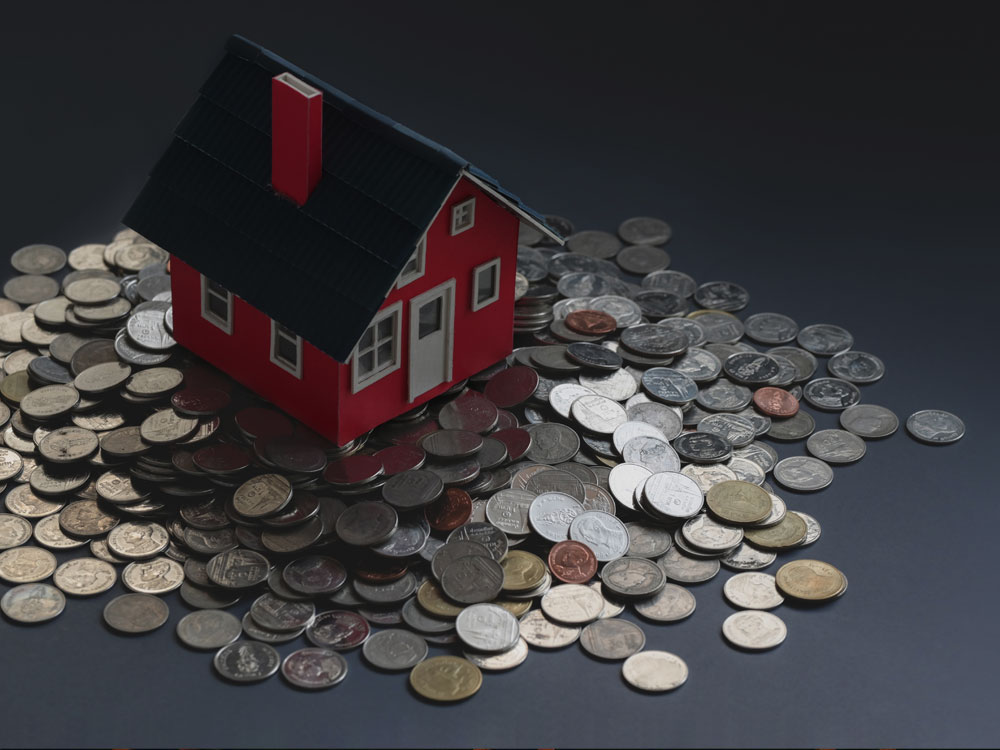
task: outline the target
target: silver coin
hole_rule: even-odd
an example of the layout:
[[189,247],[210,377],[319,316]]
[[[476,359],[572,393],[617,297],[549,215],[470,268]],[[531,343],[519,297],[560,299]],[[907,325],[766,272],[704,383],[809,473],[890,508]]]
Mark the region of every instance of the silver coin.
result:
[[790,343],[795,340],[799,332],[799,328],[795,321],[783,314],[764,312],[766,313],[757,313],[746,318],[744,324],[747,336],[757,342],[762,344],[777,345]]
[[454,631],[454,621],[431,616],[421,609],[416,598],[406,600],[401,609],[401,615],[404,622],[412,629],[422,634],[439,634]]
[[191,607],[198,610],[209,609],[224,609],[234,605],[240,601],[240,597],[231,591],[212,586],[208,588],[203,588],[193,585],[188,580],[179,587],[178,592],[182,600]]
[[456,559],[442,572],[440,581],[442,589],[451,600],[464,604],[474,604],[491,601],[498,596],[502,588],[505,573],[499,563],[491,558],[470,555]]
[[915,439],[931,444],[947,444],[955,442],[962,438],[965,433],[965,426],[961,419],[950,412],[939,410],[923,410],[913,414],[906,420],[906,429]]
[[55,273],[65,266],[67,259],[66,253],[61,249],[55,246],[46,244],[32,244],[20,248],[11,255],[10,262],[14,269],[23,274],[45,275]]
[[809,437],[806,443],[806,448],[813,456],[828,463],[837,464],[850,463],[858,460],[865,456],[866,448],[864,441],[859,437],[847,431],[833,429],[817,431]]
[[638,385],[635,379],[625,369],[610,373],[592,374],[585,371],[580,373],[578,377],[579,383],[583,386],[589,388],[598,396],[603,396],[615,402],[624,402],[636,393]]
[[305,627],[312,622],[315,616],[315,605],[310,601],[290,601],[282,599],[271,593],[264,593],[251,604],[250,613],[255,623],[265,629],[278,632],[297,630]]
[[674,369],[663,367],[654,367],[645,371],[642,376],[642,386],[646,393],[655,400],[671,405],[683,405],[691,402],[698,394],[698,385],[687,375]]
[[486,517],[489,522],[502,531],[508,534],[518,536],[528,534],[531,530],[528,517],[529,508],[537,494],[528,490],[510,489],[504,489],[492,495],[486,504]]
[[165,550],[169,543],[169,535],[166,529],[159,524],[150,522],[126,522],[112,529],[107,538],[107,544],[111,553],[125,560],[132,560],[145,559],[156,556]]
[[625,462],[642,466],[655,473],[660,472],[675,472],[680,470],[680,458],[671,445],[664,439],[654,437],[640,436],[631,439],[623,446],[621,453]]
[[571,406],[571,416],[583,430],[593,433],[607,435],[614,433],[616,428],[627,422],[628,418],[625,409],[616,401],[600,395],[595,394],[581,396],[574,400]]
[[806,546],[813,543],[818,540],[821,535],[821,527],[818,521],[812,516],[800,511],[796,511],[799,516],[806,522],[807,532],[805,539],[797,546]]
[[614,618],[594,621],[582,629],[580,643],[583,649],[593,656],[607,660],[618,660],[625,659],[642,650],[646,641],[644,633],[639,626],[627,620]]
[[549,405],[561,416],[568,419],[570,415],[570,409],[573,402],[581,396],[593,394],[591,389],[576,383],[562,383],[557,385],[549,392],[548,401]]
[[653,596],[645,599],[637,600],[634,604],[637,613],[646,618],[660,622],[673,622],[688,618],[696,609],[696,600],[693,594],[685,588],[668,582],[662,590]]
[[126,330],[134,343],[146,349],[159,352],[170,349],[177,343],[167,330],[165,324],[165,311],[156,309],[137,309],[132,312],[127,323]]
[[509,544],[507,537],[501,530],[486,522],[469,522],[451,532],[447,539],[448,543],[459,540],[476,542],[486,547],[493,559],[499,562],[505,557],[508,550]]
[[733,451],[733,459],[741,459],[753,462],[765,473],[770,472],[779,459],[775,450],[770,446],[765,443],[755,441],[748,445]]
[[649,469],[635,464],[623,463],[613,467],[608,478],[609,488],[615,500],[625,508],[633,511],[638,510],[634,500],[634,494],[637,486],[646,481],[653,474]]
[[541,610],[532,610],[522,617],[519,622],[519,629],[520,635],[529,645],[537,648],[554,649],[562,648],[574,642],[580,637],[581,629],[576,627],[560,625],[548,619]]
[[842,428],[865,439],[874,439],[886,437],[896,432],[899,424],[898,417],[891,411],[885,407],[868,404],[857,404],[849,407],[840,413],[839,421]]
[[685,554],[675,546],[656,561],[669,579],[679,583],[699,583],[709,580],[717,575],[720,569],[719,559],[695,559]]
[[315,646],[340,651],[349,650],[362,645],[367,641],[371,633],[371,627],[365,618],[360,614],[345,610],[331,610],[318,613],[306,627],[306,637]]
[[737,384],[725,378],[721,378],[709,386],[698,391],[696,398],[696,403],[708,411],[719,412],[737,412],[746,408],[752,400],[752,391],[745,386]]
[[490,550],[481,543],[469,540],[456,540],[444,544],[436,551],[431,561],[431,570],[435,578],[440,579],[441,575],[450,564],[459,558],[468,555],[474,555],[492,558]]
[[[352,583],[355,593],[369,603],[379,605],[390,605],[402,602],[411,596],[417,589],[417,580],[413,572],[408,572],[397,580],[382,584],[373,584],[356,580]],[[401,620],[397,619],[397,623]]]
[[60,527],[58,515],[52,515],[41,519],[35,524],[33,535],[36,541],[43,546],[52,549],[70,549],[87,545],[87,539],[78,539],[67,536]]
[[337,536],[346,543],[355,546],[368,546],[382,543],[388,540],[396,530],[398,523],[398,515],[394,508],[385,502],[363,501],[350,506],[340,515],[336,523]]
[[66,599],[62,592],[52,585],[41,583],[26,583],[14,587],[6,592],[0,600],[0,610],[11,620],[27,624],[32,624],[50,620],[61,614],[65,607]]
[[630,545],[629,533],[624,524],[613,515],[599,511],[584,511],[573,519],[569,528],[569,538],[586,544],[594,553],[599,562],[606,562],[620,558],[627,553]]
[[[410,513],[410,517],[405,517],[401,520],[392,536],[386,542],[371,547],[372,551],[382,556],[394,558],[403,558],[418,554],[426,543],[430,533],[430,527],[423,515],[414,516]],[[322,522],[318,519],[313,519],[318,525],[320,533],[322,530]]]
[[529,521],[534,531],[548,541],[555,542],[563,541],[568,538],[570,526],[574,518],[584,512],[582,504],[574,498],[564,493],[556,492],[547,492],[539,495],[533,500],[529,508]]
[[59,282],[44,275],[30,274],[12,277],[4,284],[3,291],[4,297],[22,305],[32,305],[54,297],[59,293]]
[[587,468],[574,462],[567,462],[560,465],[560,469],[547,468],[533,472],[523,488],[534,496],[548,492],[560,492],[568,495],[582,502],[584,495],[583,481],[579,475]]
[[651,400],[644,394],[638,394],[626,402],[626,411],[630,421],[647,424],[659,430],[665,440],[672,440],[680,434],[683,428],[683,417],[679,408],[662,404]]
[[705,349],[697,348],[689,348],[685,354],[672,363],[671,368],[687,376],[696,383],[707,383],[718,377],[722,370],[722,364],[718,357]]
[[464,608],[455,620],[455,627],[459,638],[466,646],[479,652],[494,653],[506,651],[514,647],[521,636],[517,619],[509,612],[498,605],[481,603]]
[[618,228],[618,235],[624,241],[634,245],[662,245],[667,243],[672,235],[672,230],[669,224],[661,219],[650,217],[633,217],[622,222]]
[[0,552],[0,580],[10,584],[32,583],[41,581],[52,575],[56,569],[57,565],[55,556],[48,550],[32,546],[19,546]]
[[210,580],[215,584],[227,589],[243,589],[253,587],[267,580],[270,569],[270,562],[262,554],[246,549],[232,549],[214,555],[206,565],[206,572]]
[[742,543],[720,560],[721,564],[731,569],[738,570],[757,570],[765,568],[774,562],[777,556],[775,552],[760,550],[744,542]]
[[779,497],[772,492],[769,493],[772,505],[770,514],[763,520],[753,524],[749,524],[748,527],[759,528],[773,526],[783,520],[787,512],[787,508],[785,502]]
[[707,493],[712,486],[727,481],[739,479],[733,470],[722,464],[710,464],[704,465],[690,464],[682,468],[681,473],[694,481],[703,494]]
[[534,426],[530,432],[531,436],[531,443],[524,457],[533,462],[552,465],[570,460],[579,452],[580,442],[579,436],[568,426],[550,423],[542,423]]
[[806,410],[800,409],[794,416],[787,419],[773,419],[766,436],[776,440],[787,441],[799,440],[805,438],[815,430],[815,420]]
[[704,348],[712,351],[723,361],[729,354],[742,349],[731,350],[725,354],[720,354],[718,350],[713,350],[714,344],[738,342],[743,335],[745,330],[742,322],[729,312],[722,311],[708,312],[701,312],[695,320],[703,329],[705,336]]
[[754,610],[747,610],[731,614],[724,622],[722,628],[723,635],[731,644],[740,648],[750,650],[764,650],[776,647],[786,639],[787,631],[784,622],[776,616],[768,612]]
[[737,475],[737,479],[755,484],[760,485],[765,481],[766,475],[764,471],[756,462],[734,456],[725,464]]
[[822,356],[831,356],[849,350],[853,344],[853,337],[849,332],[839,326],[828,324],[814,324],[801,329],[797,337],[797,342],[802,348],[811,353]]
[[74,388],[68,385],[48,385],[31,391],[22,398],[20,404],[21,411],[27,416],[38,421],[44,421],[56,419],[69,413],[80,402],[80,393]]
[[334,651],[323,648],[303,648],[288,654],[281,665],[282,676],[296,687],[313,690],[329,688],[343,681],[348,671],[348,664],[342,656]]
[[784,598],[777,590],[774,577],[768,574],[756,572],[744,572],[732,576],[725,583],[723,589],[724,596],[733,606],[744,609],[761,610],[771,609],[778,606],[784,602]]
[[242,632],[241,622],[233,615],[217,609],[204,609],[187,614],[177,624],[176,631],[178,638],[187,646],[197,649],[218,649],[237,640]]
[[240,640],[219,648],[213,659],[213,665],[220,675],[229,680],[241,683],[257,682],[270,677],[277,672],[281,662],[278,652],[271,646],[262,642]]
[[818,409],[829,411],[838,411],[854,405],[860,402],[861,396],[860,391],[856,385],[837,378],[817,378],[807,383],[803,389],[803,397],[809,404]]
[[367,639],[362,648],[362,652],[366,660],[376,668],[389,671],[399,671],[411,668],[425,659],[428,654],[427,642],[420,636],[403,629],[387,629],[374,634]]
[[601,580],[608,589],[616,595],[628,598],[641,598],[651,596],[663,588],[666,582],[665,572],[658,564],[644,558],[628,557],[623,557],[606,564],[600,574]]
[[697,431],[715,435],[723,438],[735,448],[741,448],[753,442],[757,435],[755,427],[749,420],[734,414],[713,414],[701,420],[697,425]]
[[305,628],[287,631],[272,631],[261,627],[254,621],[250,612],[247,612],[242,619],[242,629],[244,634],[249,638],[267,643],[285,643],[296,639],[304,633]]
[[699,514],[685,521],[681,528],[681,532],[685,540],[699,551],[722,553],[732,550],[743,541],[743,528],[722,524],[712,519],[706,514]]
[[0,514],[0,550],[5,550],[19,546],[31,539],[33,528],[30,522],[19,516],[8,514]]
[[502,652],[489,654],[467,651],[463,654],[465,658],[481,669],[492,671],[504,671],[518,666],[526,660],[529,650],[527,641],[519,636],[516,644],[511,648]]
[[637,653],[627,659],[623,664],[622,671],[623,677],[628,684],[638,689],[649,692],[666,692],[680,687],[688,679],[688,667],[681,658],[669,652],[650,650]]
[[626,555],[632,557],[656,558],[664,554],[672,545],[672,536],[669,531],[660,526],[639,522],[632,522],[625,525],[629,536],[629,545]]
[[643,498],[656,513],[671,519],[687,519],[698,513],[704,504],[704,496],[698,485],[693,479],[678,472],[659,472],[650,476],[643,485]]
[[796,456],[784,459],[774,466],[773,474],[776,481],[790,489],[804,492],[821,490],[833,482],[833,471],[829,465],[818,459],[805,456]]
[[158,628],[167,621],[169,614],[168,604],[156,596],[145,594],[131,593],[119,596],[108,603],[103,610],[103,618],[106,624],[113,629],[122,633],[133,634],[149,632]]
[[853,350],[849,350],[835,355],[829,360],[827,366],[831,375],[855,384],[860,384],[876,382],[884,376],[885,367],[881,359],[869,353]]
[[57,568],[53,575],[53,582],[60,590],[69,595],[82,597],[87,596],[92,596],[105,592],[113,586],[117,579],[117,574],[112,564],[95,558],[77,558],[65,562]]

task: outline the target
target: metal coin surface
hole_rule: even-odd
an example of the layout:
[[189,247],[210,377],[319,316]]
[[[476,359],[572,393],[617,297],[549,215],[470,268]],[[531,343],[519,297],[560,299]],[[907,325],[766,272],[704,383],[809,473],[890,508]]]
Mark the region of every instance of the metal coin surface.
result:
[[583,543],[591,549],[599,562],[608,562],[624,556],[628,551],[630,543],[628,530],[616,516],[600,511],[585,511],[574,518],[569,527],[569,536],[571,540]]
[[309,596],[316,596],[333,594],[347,582],[347,571],[339,561],[331,557],[318,555],[310,555],[295,560],[286,565],[282,574],[283,581],[295,592]]
[[122,581],[127,588],[134,592],[159,595],[167,593],[176,589],[184,582],[184,576],[183,567],[176,561],[166,557],[157,557],[150,560],[130,563],[122,572]]
[[680,583],[699,583],[709,580],[717,575],[720,569],[720,563],[718,559],[696,559],[685,554],[675,545],[662,556],[656,562],[670,580]]
[[700,390],[696,397],[697,404],[707,410],[717,412],[721,411],[730,412],[737,412],[747,407],[752,399],[752,392],[748,387],[733,382],[725,378],[721,378],[710,385]]
[[681,473],[695,482],[703,493],[707,493],[712,486],[721,482],[739,479],[733,470],[722,464],[713,464],[705,465],[689,464],[682,469]]
[[281,665],[281,671],[284,678],[293,685],[300,688],[313,690],[329,688],[343,681],[347,674],[348,668],[347,661],[339,654],[326,648],[310,648],[306,647],[293,652],[286,657]]
[[773,475],[776,481],[790,489],[802,492],[817,491],[826,487],[833,482],[833,472],[830,466],[820,459],[804,456],[795,456],[780,460],[773,470]]
[[312,621],[306,628],[306,637],[315,646],[340,651],[353,649],[365,643],[371,634],[371,629],[367,621],[359,614],[345,610],[332,610],[318,613]]
[[752,572],[746,572],[734,575],[725,582],[723,590],[724,596],[733,606],[744,609],[763,610],[771,609],[783,603],[784,599],[778,591],[775,585],[775,577],[764,573]]
[[64,563],[57,568],[53,575],[53,583],[64,593],[74,596],[93,596],[104,592],[111,588],[117,580],[117,574],[112,564],[95,558],[77,558]]
[[633,604],[637,613],[648,619],[660,622],[673,622],[688,618],[696,609],[696,600],[693,594],[685,588],[668,582],[660,592],[651,597],[638,600]]
[[857,404],[842,411],[839,418],[841,427],[845,430],[866,439],[876,439],[886,437],[896,432],[899,424],[898,417],[890,410],[884,407],[870,404]]
[[831,356],[849,350],[853,344],[853,336],[846,330],[838,326],[830,324],[814,324],[801,329],[797,337],[798,344],[807,351],[813,354],[821,356]]
[[514,647],[520,638],[519,625],[517,620],[511,613],[496,605],[480,603],[465,608],[456,618],[455,625],[459,639],[468,647],[477,651],[488,653],[499,653]]
[[787,629],[783,621],[776,616],[768,612],[753,610],[746,610],[729,615],[723,623],[722,631],[725,638],[733,645],[739,648],[750,650],[766,650],[778,646],[786,639]]
[[658,564],[644,558],[628,557],[623,557],[606,564],[601,572],[601,580],[608,589],[615,594],[627,598],[640,598],[652,596],[662,589],[666,582],[666,576],[664,570]]
[[233,642],[239,638],[242,632],[242,626],[240,620],[233,615],[217,609],[203,609],[185,615],[177,624],[176,631],[178,638],[187,646],[197,649],[218,649]]
[[167,621],[169,614],[168,605],[161,599],[150,594],[131,593],[119,596],[109,602],[103,610],[103,619],[108,626],[121,633],[134,634],[149,632],[160,627]]
[[541,610],[532,610],[521,618],[519,624],[520,635],[529,645],[537,648],[554,649],[562,648],[575,642],[580,636],[581,628],[561,625],[549,620]]
[[506,535],[490,523],[482,522],[471,522],[461,526],[450,533],[447,539],[448,543],[459,540],[476,542],[486,547],[493,559],[499,562],[506,556],[509,547]]
[[672,545],[672,536],[667,530],[660,526],[641,522],[629,522],[626,526],[629,537],[629,547],[626,554],[633,557],[639,557],[654,558],[663,555]]
[[392,536],[398,525],[398,516],[395,510],[386,502],[364,501],[350,506],[341,514],[336,523],[336,533],[345,543],[356,546],[369,546],[385,542]]
[[720,560],[725,567],[736,570],[758,570],[766,567],[773,563],[778,555],[774,552],[759,550],[744,542]]
[[32,244],[20,248],[11,255],[10,262],[14,269],[23,274],[44,275],[55,273],[65,266],[67,259],[66,253],[61,249],[55,246],[46,244]]
[[850,350],[833,356],[828,362],[827,366],[831,375],[855,384],[864,384],[878,381],[884,376],[885,367],[882,361],[874,355],[865,352]]
[[755,406],[764,414],[771,417],[784,419],[795,416],[799,409],[799,402],[787,391],[781,388],[767,386],[754,391],[753,399]]
[[808,412],[801,410],[791,417],[786,419],[774,419],[766,434],[770,438],[783,441],[793,441],[805,438],[815,430],[815,420]]
[[847,381],[836,378],[818,378],[808,382],[803,389],[803,398],[815,408],[827,411],[838,411],[859,403],[861,399],[860,391],[856,385]]
[[760,385],[769,383],[778,377],[780,370],[778,363],[767,354],[756,352],[739,352],[731,355],[723,362],[723,368],[727,376],[735,382],[747,385]]
[[51,515],[39,520],[35,525],[33,536],[38,543],[50,549],[70,549],[87,545],[87,539],[77,539],[67,536],[60,527],[58,515]]
[[273,647],[262,642],[240,640],[221,647],[213,657],[213,665],[219,674],[230,681],[241,683],[257,682],[269,678],[278,671],[281,661],[279,654]]
[[757,434],[754,424],[749,420],[734,414],[714,414],[706,417],[698,423],[697,428],[698,432],[716,435],[724,439],[734,448],[744,447],[752,442],[756,438]]
[[55,280],[43,275],[33,274],[26,274],[11,278],[4,284],[3,291],[4,297],[22,305],[32,305],[54,297],[59,293],[59,283]]
[[240,597],[227,590],[216,587],[202,588],[186,581],[179,587],[178,592],[182,600],[191,607],[195,609],[224,609],[234,605],[240,601]]
[[704,497],[702,491],[694,480],[678,472],[660,472],[650,476],[645,481],[642,492],[644,499],[655,512],[670,519],[687,519],[700,511],[704,503]]
[[500,408],[508,409],[522,403],[531,397],[538,385],[539,377],[532,367],[516,366],[499,372],[488,381],[484,390],[484,396]]
[[32,624],[50,620],[58,616],[64,610],[66,601],[63,593],[53,586],[45,583],[27,583],[16,586],[5,593],[0,601],[0,610],[11,620],[27,624]]
[[486,517],[489,522],[507,534],[520,536],[530,533],[531,529],[528,516],[530,506],[537,494],[526,490],[512,489],[503,489],[491,496],[486,505]]
[[251,616],[257,625],[268,630],[280,632],[299,630],[309,625],[315,616],[315,605],[310,601],[289,601],[270,593],[265,593],[256,599],[251,606],[250,611]]
[[761,488],[748,482],[738,480],[719,483],[710,488],[706,496],[707,505],[710,511],[722,520],[737,524],[752,524],[765,520],[771,512],[772,504],[769,494]]
[[593,578],[598,568],[598,561],[594,552],[589,546],[579,541],[565,540],[557,543],[550,550],[548,557],[548,563],[553,576],[564,583],[573,584],[582,584]]
[[38,446],[39,452],[45,460],[59,464],[70,463],[85,460],[98,451],[99,443],[98,437],[93,431],[73,426],[58,428],[47,434],[40,442]]
[[530,445],[524,455],[528,460],[538,463],[552,465],[571,460],[578,453],[580,446],[580,438],[573,429],[565,425],[550,423],[543,423],[534,426],[530,432]]
[[404,629],[388,629],[372,634],[361,648],[365,659],[376,668],[389,671],[397,671],[411,668],[425,659],[428,653],[427,642],[420,636]]
[[627,620],[614,618],[594,621],[582,629],[580,640],[581,647],[594,657],[607,660],[618,660],[625,659],[642,650],[646,641],[644,633],[639,626]]
[[816,602],[829,600],[837,597],[846,587],[846,578],[836,567],[822,561],[806,559],[798,559],[785,564],[778,571],[775,578],[778,587],[783,594],[798,600]]
[[749,528],[745,530],[745,539],[754,545],[769,550],[775,550],[788,549],[800,545],[807,537],[807,525],[803,518],[793,511],[788,511],[783,519],[778,523],[772,526],[764,528]]
[[501,563],[504,573],[503,590],[510,592],[523,592],[532,590],[544,581],[546,574],[546,567],[542,559],[532,553],[520,550],[511,550]]
[[478,691],[482,684],[482,674],[478,668],[466,659],[453,656],[437,656],[420,662],[410,672],[409,683],[417,693],[427,699],[442,702],[450,702],[462,700],[470,697]]
[[597,394],[588,394],[576,398],[572,403],[570,411],[571,417],[585,430],[591,433],[602,435],[608,435],[613,434],[616,428],[628,421],[628,417],[624,408],[614,400]]
[[[69,413],[80,402],[80,392],[68,385],[48,385],[31,391],[24,395],[19,404],[22,411],[26,416],[39,421],[53,420]],[[13,380],[13,376],[9,376],[4,380]]]
[[698,552],[707,553],[724,553],[730,551],[743,541],[743,531],[739,527],[720,524],[706,514],[700,514],[685,522],[680,530],[684,540]]
[[592,622],[597,619],[603,610],[604,606],[603,598],[590,587],[576,584],[561,584],[550,589],[542,598],[540,604],[542,610],[548,618],[562,624],[577,625]]
[[482,670],[493,671],[501,671],[513,668],[524,662],[528,656],[529,648],[527,642],[519,636],[516,644],[511,648],[505,651],[492,654],[488,654],[469,651],[464,652],[465,658]]
[[849,432],[842,430],[831,429],[815,432],[809,437],[806,443],[807,450],[817,458],[829,463],[836,464],[850,463],[858,460],[864,456],[866,451],[865,443],[861,438]]
[[245,589],[258,585],[266,580],[270,571],[270,563],[264,556],[257,552],[246,549],[231,549],[217,554],[210,559],[206,565],[206,573],[211,582],[226,589]]
[[166,550],[169,543],[169,535],[166,529],[159,524],[150,522],[126,522],[117,526],[108,534],[107,544],[111,553],[125,560],[133,560],[146,559],[157,555]]
[[[680,459],[676,452],[666,440],[655,437],[639,436],[631,439],[622,447],[621,453],[625,462],[642,466],[653,472],[675,472],[680,470]],[[622,426],[626,427],[630,422]]]
[[284,509],[291,499],[292,495],[292,486],[288,479],[281,475],[272,473],[259,475],[248,480],[241,485],[233,495],[233,506],[240,515],[250,518],[259,518],[277,513]]
[[49,577],[56,569],[57,564],[55,556],[48,550],[32,546],[23,546],[13,548],[0,552],[0,580],[10,584],[32,583],[41,581]]
[[474,604],[493,600],[502,590],[504,578],[504,571],[500,564],[491,558],[471,555],[456,559],[441,574],[441,586],[447,596],[457,602],[464,604]]
[[567,539],[572,521],[584,511],[582,504],[574,498],[564,493],[558,492],[546,492],[535,497],[529,508],[529,520],[534,531],[544,538],[552,542],[558,542]]
[[717,435],[696,431],[682,434],[673,442],[673,447],[681,459],[694,463],[702,464],[723,462],[731,457],[733,448],[728,441]]
[[466,491],[459,488],[447,488],[438,499],[424,507],[424,515],[430,527],[437,531],[451,531],[469,521],[472,513],[472,498]]
[[113,529],[120,522],[117,517],[105,512],[100,506],[96,500],[78,500],[67,505],[59,514],[59,524],[63,531],[69,534],[80,537],[91,537],[103,535]]
[[[399,578],[385,583],[375,584],[356,579],[353,584],[353,592],[369,603],[379,605],[389,605],[401,603],[412,595],[417,588],[417,580],[413,573],[406,572]],[[398,623],[400,619],[394,621]]]
[[765,312],[754,314],[743,320],[746,332],[746,336],[761,344],[776,345],[789,343],[795,340],[800,328],[793,319],[781,314]]
[[444,490],[444,483],[438,476],[431,472],[417,469],[399,472],[388,478],[382,488],[382,496],[385,501],[396,508],[402,510],[424,507],[438,498]]
[[684,373],[664,367],[654,367],[645,371],[642,376],[642,385],[647,394],[655,400],[671,405],[683,405],[691,402],[698,394],[698,388],[697,383]]
[[952,443],[957,441],[965,435],[965,426],[962,420],[950,412],[939,410],[923,410],[913,414],[906,420],[906,430],[916,439],[926,443],[939,445]]
[[649,692],[666,692],[680,687],[688,679],[688,667],[681,658],[669,652],[651,650],[640,652],[631,656],[623,663],[622,674],[626,682],[637,689]]
[[19,546],[31,539],[33,528],[30,522],[19,516],[8,514],[0,514],[0,550],[5,550]]

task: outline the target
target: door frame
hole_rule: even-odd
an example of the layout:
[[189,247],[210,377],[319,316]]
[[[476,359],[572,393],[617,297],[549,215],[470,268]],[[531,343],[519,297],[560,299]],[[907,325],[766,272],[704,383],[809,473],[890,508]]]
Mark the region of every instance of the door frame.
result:
[[409,305],[409,340],[407,369],[409,401],[412,402],[437,386],[433,386],[419,393],[414,393],[413,378],[413,370],[418,342],[419,324],[418,308],[438,297],[442,298],[442,322],[446,338],[445,345],[444,378],[441,383],[451,382],[453,375],[455,300],[456,280],[452,278],[411,299]]

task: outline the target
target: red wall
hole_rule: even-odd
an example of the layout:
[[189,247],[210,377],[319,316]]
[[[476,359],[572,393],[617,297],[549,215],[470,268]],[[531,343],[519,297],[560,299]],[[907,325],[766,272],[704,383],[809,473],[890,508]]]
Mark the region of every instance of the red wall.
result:
[[[198,272],[175,257],[171,261],[175,335],[178,342],[328,438],[342,444],[444,392],[450,385],[495,363],[511,352],[518,218],[463,177],[454,189],[428,231],[424,276],[390,293],[382,308],[403,299],[401,315],[401,368],[352,395],[350,364],[340,364],[305,341],[303,348],[303,377],[301,381],[269,361],[270,331],[268,317],[236,297],[234,301],[233,335],[228,335],[201,317],[200,280]],[[408,300],[454,277],[455,281],[453,379],[409,402],[408,394],[409,329],[410,321]],[[478,311],[472,312],[473,268],[500,256],[500,299]],[[474,196],[476,200],[474,227],[456,236],[450,236],[451,206]]]

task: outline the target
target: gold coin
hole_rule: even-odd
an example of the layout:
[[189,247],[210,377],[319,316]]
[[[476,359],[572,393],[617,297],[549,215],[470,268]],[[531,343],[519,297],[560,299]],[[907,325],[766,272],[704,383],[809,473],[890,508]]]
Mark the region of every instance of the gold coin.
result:
[[729,480],[714,485],[707,491],[706,500],[709,510],[720,519],[734,524],[751,524],[764,520],[770,515],[772,504],[769,493],[762,488],[749,482],[737,480]]
[[416,665],[411,671],[409,678],[412,688],[420,695],[431,700],[446,702],[463,700],[475,694],[482,685],[482,673],[475,665],[463,658],[452,656],[438,656],[426,660]]
[[809,601],[824,601],[835,598],[846,588],[846,578],[836,567],[821,561],[810,559],[798,559],[785,564],[777,572],[775,578],[777,586],[782,593],[792,598]]
[[783,519],[777,524],[772,527],[745,529],[745,539],[758,547],[769,549],[783,549],[795,547],[807,537],[807,526],[803,518],[793,511],[788,511]]
[[503,590],[515,592],[528,591],[538,586],[544,579],[546,571],[545,563],[536,555],[520,550],[511,550],[501,563],[504,573]]
[[437,583],[431,580],[427,580],[419,588],[417,594],[418,603],[429,613],[438,617],[456,618],[463,608],[451,602],[445,595]]
[[531,607],[531,599],[518,601],[497,599],[490,603],[497,605],[518,618],[527,613]]

